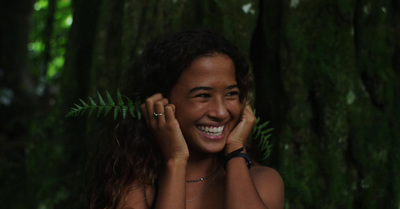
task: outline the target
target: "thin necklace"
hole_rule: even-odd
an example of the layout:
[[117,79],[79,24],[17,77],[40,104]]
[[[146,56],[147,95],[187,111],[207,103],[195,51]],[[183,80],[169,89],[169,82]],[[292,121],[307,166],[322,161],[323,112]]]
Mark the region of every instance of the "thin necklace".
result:
[[[216,179],[217,175],[214,175],[213,177],[207,184],[199,193],[200,194],[197,194],[194,198],[187,200],[186,201],[186,202],[190,202],[196,200],[203,192],[207,190],[207,189],[215,179]],[[219,171],[219,170],[220,169],[216,170]],[[214,173],[217,174],[217,172]]]
[[186,180],[186,183],[194,183],[206,180],[213,176],[215,174],[220,170],[218,168],[216,171],[212,173],[205,177],[202,177],[198,179],[190,180]]

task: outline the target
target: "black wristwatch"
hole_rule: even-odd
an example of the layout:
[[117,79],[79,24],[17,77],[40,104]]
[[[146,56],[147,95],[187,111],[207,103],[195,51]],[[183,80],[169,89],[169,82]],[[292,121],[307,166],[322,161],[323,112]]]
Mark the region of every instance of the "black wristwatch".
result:
[[226,166],[227,162],[233,158],[238,157],[244,158],[246,162],[247,167],[250,169],[251,167],[251,163],[252,163],[250,158],[248,154],[241,152],[244,151],[244,147],[240,148],[230,153],[225,157],[224,163],[224,167],[226,170]]

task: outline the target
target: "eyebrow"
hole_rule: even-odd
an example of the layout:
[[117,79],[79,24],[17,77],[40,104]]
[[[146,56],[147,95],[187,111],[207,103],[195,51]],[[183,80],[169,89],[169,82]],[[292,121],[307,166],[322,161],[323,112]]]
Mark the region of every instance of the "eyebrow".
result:
[[[190,90],[189,93],[191,93],[202,90],[212,90],[212,88],[211,87],[201,86],[197,86],[199,87],[195,87]],[[230,90],[231,89],[238,88],[238,85],[237,84],[231,85],[226,88]]]

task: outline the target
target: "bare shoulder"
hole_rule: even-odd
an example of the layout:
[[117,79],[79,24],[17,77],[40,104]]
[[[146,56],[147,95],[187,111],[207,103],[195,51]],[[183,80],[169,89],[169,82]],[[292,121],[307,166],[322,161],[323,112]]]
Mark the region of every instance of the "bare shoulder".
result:
[[129,186],[122,191],[121,198],[119,201],[117,209],[147,209],[151,207],[154,201],[155,195],[155,191],[153,186],[141,187]]
[[284,204],[284,183],[282,178],[280,174],[274,169],[269,167],[263,166],[253,166],[250,171],[253,181],[260,196],[263,200],[266,205],[271,209],[279,209],[283,208]]

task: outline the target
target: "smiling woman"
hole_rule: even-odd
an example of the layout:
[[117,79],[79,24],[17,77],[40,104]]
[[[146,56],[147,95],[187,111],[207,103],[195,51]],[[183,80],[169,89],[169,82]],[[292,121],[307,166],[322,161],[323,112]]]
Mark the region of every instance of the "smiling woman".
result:
[[194,150],[210,153],[217,153],[223,150],[226,144],[226,137],[231,131],[237,123],[240,118],[242,104],[239,99],[239,89],[236,81],[234,64],[228,56],[219,53],[216,53],[195,59],[182,73],[173,88],[171,89],[170,102],[176,106],[175,116],[179,123],[182,132],[191,151],[189,155],[194,155]]
[[141,85],[135,86],[129,81],[125,95],[132,97],[139,95],[148,98],[141,106],[144,121],[131,118],[123,119],[115,128],[115,144],[106,152],[102,152],[97,169],[98,177],[94,183],[91,192],[91,208],[208,208],[283,208],[283,183],[279,174],[273,169],[262,166],[254,166],[250,168],[251,160],[246,152],[246,145],[256,120],[249,103],[248,92],[251,84],[247,62],[235,46],[220,36],[208,31],[186,31],[174,34],[150,44],[143,54],[142,63],[144,79]]

